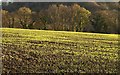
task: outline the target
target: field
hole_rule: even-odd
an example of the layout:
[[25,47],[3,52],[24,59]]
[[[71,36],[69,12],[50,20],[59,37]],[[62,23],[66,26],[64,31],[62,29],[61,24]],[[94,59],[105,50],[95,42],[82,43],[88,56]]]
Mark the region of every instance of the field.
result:
[[118,35],[116,34],[99,34],[95,33],[75,32],[56,31],[44,30],[34,30],[24,29],[6,28],[2,28],[0,31],[2,31],[2,49],[3,57],[2,55],[3,65],[3,73],[49,73],[47,72],[52,73],[69,72],[74,73],[72,72],[87,73],[117,73],[118,53]]

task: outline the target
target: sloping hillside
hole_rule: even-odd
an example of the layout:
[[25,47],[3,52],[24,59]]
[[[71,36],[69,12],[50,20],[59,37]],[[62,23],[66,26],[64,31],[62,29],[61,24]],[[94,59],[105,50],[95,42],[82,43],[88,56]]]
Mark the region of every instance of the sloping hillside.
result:
[[32,30],[5,28],[1,29],[0,30],[3,34],[2,41],[3,63],[3,73],[16,73],[14,72],[21,73],[41,73],[50,72],[54,73],[63,72],[77,72],[82,73],[80,72],[91,73],[101,73],[99,72],[106,73],[115,73],[117,72],[118,54],[118,35],[112,34],[99,34],[93,33],[73,32],[58,31],[40,30]]
[[115,2],[13,2],[15,3],[11,3],[8,5],[4,5],[4,2],[2,8],[6,10],[11,11],[11,12],[14,11],[18,10],[19,8],[24,6],[27,7],[31,8],[33,11],[40,11],[42,9],[47,9],[49,5],[56,4],[63,4],[68,5],[68,6],[73,4],[74,3],[81,4],[79,5],[91,11],[92,12],[94,12],[100,10],[109,10],[107,9],[111,10],[115,9],[113,10],[118,10],[119,7],[120,9],[120,7],[119,3]]

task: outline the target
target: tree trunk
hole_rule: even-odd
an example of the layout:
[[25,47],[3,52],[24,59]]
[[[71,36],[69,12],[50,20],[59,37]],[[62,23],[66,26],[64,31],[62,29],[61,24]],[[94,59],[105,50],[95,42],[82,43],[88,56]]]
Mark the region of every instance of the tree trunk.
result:
[[29,24],[28,27],[29,29],[33,29],[33,25],[35,24],[35,21],[31,21],[33,22]]

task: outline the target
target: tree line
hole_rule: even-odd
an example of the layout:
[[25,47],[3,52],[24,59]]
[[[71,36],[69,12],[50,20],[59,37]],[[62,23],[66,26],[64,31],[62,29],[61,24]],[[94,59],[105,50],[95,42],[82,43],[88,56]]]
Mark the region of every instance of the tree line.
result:
[[114,10],[110,11],[111,10],[100,10],[93,13],[83,7],[82,7],[78,4],[73,4],[70,6],[65,5],[61,4],[51,4],[47,9],[43,9],[38,12],[32,11],[30,8],[26,7],[22,7],[18,9],[19,10],[12,12],[8,12],[7,10],[3,10],[3,8],[0,12],[2,15],[2,27],[17,28],[31,29],[48,30],[52,30],[69,31],[73,31],[78,32],[85,31],[90,32],[107,33],[119,33],[118,26],[118,11]]

